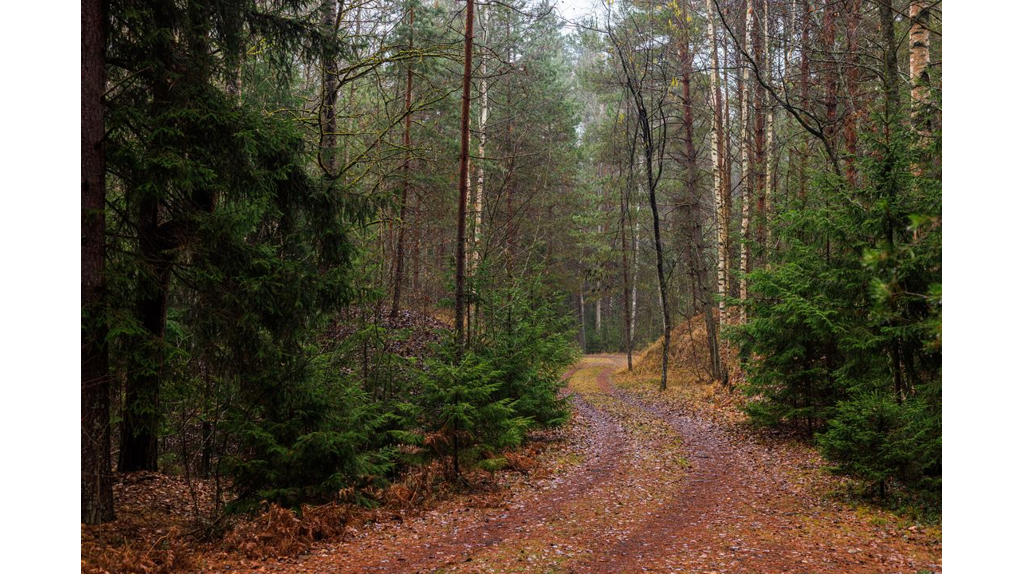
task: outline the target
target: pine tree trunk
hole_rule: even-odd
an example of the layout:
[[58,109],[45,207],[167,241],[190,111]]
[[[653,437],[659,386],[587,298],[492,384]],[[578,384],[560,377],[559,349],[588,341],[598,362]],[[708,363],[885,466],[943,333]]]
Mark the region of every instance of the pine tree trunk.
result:
[[[812,17],[811,7],[808,0],[802,0],[802,6],[804,17],[801,34],[800,95],[801,106],[805,109],[810,109],[810,25]],[[809,134],[804,133],[801,147],[799,173],[799,197],[802,201],[806,198],[807,176],[807,167],[809,155]]]
[[857,59],[861,13],[861,0],[853,0],[847,14],[847,44],[845,68],[846,72],[845,82],[849,93],[850,108],[844,116],[844,139],[846,155],[846,178],[852,187],[856,184],[856,163],[858,140],[858,121],[860,116],[859,77],[860,67]]
[[159,425],[160,421],[160,379],[163,373],[164,357],[164,343],[169,285],[175,239],[166,226],[159,223],[158,203],[155,198],[146,198],[142,203],[138,222],[140,249],[143,267],[140,277],[139,300],[137,306],[137,316],[146,335],[139,343],[140,350],[126,380],[125,399],[118,466],[120,472],[146,470],[157,471]]
[[464,325],[466,300],[465,291],[466,235],[466,217],[469,181],[469,145],[470,95],[472,80],[472,68],[474,25],[474,0],[467,0],[464,39],[464,63],[462,96],[460,160],[459,165],[456,252],[455,311],[455,326],[456,342],[461,352],[464,347]]
[[930,135],[931,127],[928,111],[931,95],[931,89],[929,73],[930,59],[930,7],[920,0],[915,0],[910,3],[909,14],[911,24],[909,36],[910,44],[909,66],[912,104],[911,109],[912,120],[919,134],[923,137]]
[[879,0],[878,4],[879,8],[880,27],[883,49],[883,76],[885,97],[884,101],[885,119],[890,121],[897,111],[899,104],[899,80],[897,62],[897,46],[894,27],[894,18],[892,6],[892,0]]
[[626,233],[628,206],[626,199],[626,186],[621,190],[620,203],[620,220],[622,268],[623,270],[623,299],[624,343],[627,356],[627,365],[628,371],[632,371],[633,364],[632,357],[632,336],[630,316],[629,295],[630,290],[629,273],[628,247],[626,237]]
[[585,287],[581,285],[579,295],[580,323],[581,327],[580,334],[580,340],[582,352],[586,355],[587,349],[586,320],[585,300],[584,295]]
[[107,340],[105,265],[105,171],[104,138],[104,93],[106,89],[105,53],[106,39],[106,3],[102,0],[83,0],[81,11],[81,95],[82,99],[81,158],[81,278],[82,330],[81,375],[81,523],[97,524],[115,519],[112,488],[110,412],[110,383]]
[[639,266],[638,262],[639,252],[639,206],[638,204],[634,218],[634,222],[632,238],[633,262],[632,268],[633,276],[631,283],[630,317],[631,325],[630,329],[635,338],[638,301],[638,278]]
[[831,5],[826,5],[823,12],[820,45],[825,55],[824,72],[825,96],[824,102],[825,106],[825,124],[824,129],[825,139],[829,147],[834,149],[837,130],[838,86],[839,77],[835,59],[835,8]]
[[[157,469],[159,427],[161,418],[160,399],[160,384],[164,361],[164,336],[166,324],[167,303],[171,268],[174,262],[174,249],[179,240],[175,231],[175,221],[160,222],[160,208],[158,199],[151,194],[146,194],[138,207],[136,224],[141,262],[138,283],[138,300],[136,306],[136,318],[145,333],[136,343],[138,351],[132,355],[126,379],[118,467],[119,472]],[[161,63],[153,80],[152,117],[161,117],[169,100],[173,80],[170,76],[173,56],[169,38],[165,38],[153,48],[155,59]],[[196,206],[212,210],[212,203],[196,201]],[[158,20],[171,20],[166,14],[158,14]],[[158,4],[158,10],[166,10],[167,6]]]
[[[396,249],[394,288],[390,317],[397,317],[400,306],[404,276],[405,235],[408,224],[408,212],[411,151],[411,125],[412,115],[411,111],[412,95],[412,66],[411,61],[407,64],[406,74],[404,131],[403,135],[404,157],[402,168],[402,184],[399,209],[398,234]],[[414,45],[413,40],[414,8],[410,2],[409,13],[409,51],[412,52]]]
[[[759,226],[758,239],[761,250],[762,262],[767,256],[767,248],[770,241],[770,213],[773,188],[775,184],[774,171],[775,162],[774,153],[774,116],[775,104],[762,89],[764,105],[767,110],[765,133],[764,184],[761,203],[759,207]],[[766,78],[768,82],[772,82],[773,72],[769,23],[773,21],[770,14],[768,0],[764,0],[763,7],[763,31]]]
[[[765,132],[766,128],[765,110],[767,106],[766,99],[766,91],[760,82],[755,82],[751,87],[753,136],[754,140],[753,165],[754,180],[752,204],[748,218],[748,242],[763,244],[763,223],[764,219],[766,178],[767,173]],[[762,26],[754,28],[752,57],[762,71],[765,82],[770,82],[772,64],[765,56],[767,52],[766,45],[768,40],[767,31],[767,11],[761,12],[752,5],[755,21],[761,22]],[[748,246],[748,261],[743,273],[750,273],[755,262]],[[757,223],[756,238],[753,227]],[[744,310],[744,321],[747,314]],[[766,2],[763,7],[767,7]]]
[[[338,74],[336,55],[332,47],[324,51],[322,64],[323,68],[323,92],[321,106],[321,162],[327,174],[335,174],[336,168],[337,126],[336,109]],[[336,34],[335,24],[337,20],[337,0],[326,0],[322,7],[322,26],[324,33],[334,38]]]
[[[693,68],[693,58],[688,33],[679,40],[679,55],[683,66],[681,83],[682,87],[684,154],[686,174],[685,181],[686,190],[684,216],[686,235],[684,241],[690,276],[692,305],[695,311],[704,315],[708,340],[709,360],[713,378],[721,381],[721,369],[714,317],[710,303],[710,293],[704,255],[703,227],[701,218],[699,176],[696,148],[694,142],[694,123],[691,86],[691,79]],[[687,30],[684,24],[687,20],[686,9],[688,3],[684,3],[680,29]]]

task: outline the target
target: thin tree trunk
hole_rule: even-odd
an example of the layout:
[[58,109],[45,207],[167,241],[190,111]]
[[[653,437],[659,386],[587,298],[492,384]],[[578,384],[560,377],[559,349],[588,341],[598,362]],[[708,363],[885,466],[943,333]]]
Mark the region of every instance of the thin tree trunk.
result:
[[127,376],[118,466],[120,472],[146,470],[157,471],[159,421],[160,417],[160,382],[164,361],[164,342],[170,274],[175,240],[166,227],[159,224],[158,204],[155,198],[146,198],[140,207],[139,238],[143,267],[141,274],[137,315],[146,334],[140,343],[141,351]]
[[883,47],[883,78],[885,98],[884,105],[886,120],[890,121],[897,111],[899,104],[899,82],[897,62],[897,46],[894,27],[894,18],[892,6],[892,0],[879,0],[878,4],[879,8],[880,28]]
[[[749,105],[748,99],[753,89],[749,82],[750,72],[750,66],[743,65],[742,79],[739,83],[740,103],[741,175],[742,182],[741,227],[739,294],[741,305],[739,309],[741,323],[746,323],[746,310],[744,304],[747,299],[747,279],[746,275],[749,271],[750,257],[750,207],[752,196],[752,188],[755,182],[751,174],[750,134],[748,129],[749,117],[748,111]],[[753,47],[754,13],[753,0],[747,0],[745,14],[745,41],[744,50],[750,51]]]
[[[694,310],[704,315],[708,341],[709,359],[713,378],[721,381],[721,369],[714,317],[710,303],[704,254],[703,229],[701,224],[699,177],[696,148],[694,144],[694,124],[691,85],[693,55],[690,49],[688,31],[686,36],[681,36],[679,44],[680,59],[682,63],[682,91],[685,163],[686,173],[686,192],[684,218],[686,222],[687,234],[685,242],[691,285],[691,296]],[[689,3],[684,3],[683,23],[687,21],[686,8]],[[681,22],[680,29],[689,30]]]
[[[486,133],[489,111],[488,101],[487,58],[481,57],[481,106],[480,110],[477,179],[477,186],[474,209],[473,244],[473,271],[475,275],[480,259],[480,246],[482,231],[482,218],[485,176],[483,159],[485,155],[487,138]],[[481,13],[481,22],[482,42],[486,45],[487,35],[488,8],[484,6]]]
[[413,234],[412,243],[412,289],[415,300],[420,300],[420,289],[421,253],[422,199],[417,197],[413,211],[414,215],[412,230]]
[[622,188],[620,198],[620,225],[622,254],[623,284],[623,310],[624,332],[624,343],[627,356],[627,369],[631,372],[633,367],[632,354],[632,335],[630,315],[629,295],[630,291],[628,247],[626,237],[627,215],[628,211],[627,198],[628,185]]
[[[663,247],[660,230],[660,222],[656,192],[657,181],[655,175],[654,158],[656,151],[655,132],[649,112],[643,98],[642,86],[634,83],[627,66],[625,57],[620,50],[619,55],[627,82],[627,86],[636,106],[638,124],[644,149],[644,163],[649,204],[652,215],[660,302],[662,310],[663,341],[662,350],[662,367],[660,388],[664,391],[667,387],[668,354],[671,343],[671,317],[667,292]],[[659,155],[658,162],[662,161]],[[668,128],[661,126],[663,130]]]
[[820,43],[825,60],[824,69],[825,99],[825,127],[823,131],[828,145],[834,149],[837,130],[838,86],[839,77],[835,59],[835,8],[827,3],[823,13]]
[[584,293],[585,289],[583,285],[581,285],[579,295],[580,322],[581,326],[580,336],[581,338],[581,348],[584,354],[587,352],[586,318],[585,302]]
[[[809,0],[802,0],[802,5],[804,16],[801,34],[800,95],[801,104],[804,109],[809,109],[810,103],[810,24],[812,16]],[[807,176],[807,169],[809,150],[810,134],[804,133],[801,148],[799,174],[799,197],[802,201],[806,198]]]
[[642,125],[646,124],[645,164],[649,203],[652,214],[660,299],[662,311],[663,327],[662,363],[660,390],[667,390],[667,382],[668,356],[671,345],[671,331],[672,327],[667,290],[667,282],[665,273],[664,256],[660,228],[660,221],[657,202],[653,161],[654,147],[653,134],[649,124],[649,119],[644,113],[644,117],[640,118]]
[[[753,182],[751,205],[748,215],[748,261],[743,273],[749,273],[754,264],[749,245],[755,243],[754,218],[758,221],[763,221],[765,199],[766,173],[765,126],[766,90],[760,82],[755,82],[751,87],[750,99],[752,106],[753,152],[752,162]],[[752,57],[762,71],[765,82],[771,82],[771,62],[765,59],[767,36],[761,33],[766,31],[764,24],[767,20],[767,13],[761,13],[756,6],[752,5],[754,20],[763,24],[754,28]],[[761,242],[763,226],[758,225],[756,241]]]
[[81,233],[81,299],[82,311],[81,399],[81,523],[97,524],[115,519],[111,470],[110,383],[107,342],[105,263],[105,165],[104,142],[104,93],[106,89],[105,53],[106,39],[106,3],[102,0],[83,0],[81,10],[81,82],[82,112],[81,135]]
[[[723,151],[723,141],[724,136],[722,122],[722,93],[718,82],[719,64],[717,49],[717,34],[714,23],[712,0],[706,0],[708,13],[707,26],[708,39],[712,56],[712,70],[710,75],[713,115],[712,144],[711,148],[717,230],[719,323],[724,325],[727,321],[725,298],[728,294],[728,213],[726,209],[727,199],[723,184],[721,156]],[[726,371],[723,364],[721,371],[723,383],[728,384]],[[725,355],[719,350],[720,358]]]
[[[402,287],[404,278],[404,258],[408,211],[411,150],[411,124],[412,84],[413,77],[411,59],[407,65],[406,75],[404,132],[403,136],[404,158],[402,169],[402,185],[400,198],[397,245],[396,250],[394,290],[390,316],[397,317],[401,302]],[[410,2],[409,9],[409,51],[412,52],[414,45],[413,33],[414,17],[414,6]]]
[[909,67],[911,88],[911,116],[915,127],[921,137],[927,137],[931,131],[931,124],[928,111],[931,97],[931,89],[929,73],[930,59],[930,7],[920,0],[912,0],[909,9],[909,15],[911,23],[909,35],[910,47]]
[[633,279],[631,283],[631,297],[630,308],[631,326],[630,330],[635,336],[636,330],[636,322],[638,303],[638,276],[639,266],[638,262],[639,252],[639,205],[637,205],[634,217],[634,223],[632,236],[633,262],[632,268],[633,270]]
[[858,140],[857,124],[861,113],[859,106],[859,76],[860,68],[857,58],[861,12],[861,0],[853,0],[849,9],[847,25],[846,76],[846,83],[849,94],[850,108],[844,116],[844,140],[846,151],[846,179],[852,187],[856,182],[856,163]]
[[[774,182],[774,115],[775,103],[767,97],[766,93],[762,91],[767,112],[765,131],[764,185],[761,204],[759,208],[759,229],[758,238],[761,249],[762,262],[767,256],[767,248],[770,241],[770,213]],[[763,33],[767,80],[771,82],[773,69],[769,29],[769,24],[772,20],[769,11],[769,5],[768,0],[764,0],[763,7]]]
[[[330,47],[324,50],[322,65],[323,69],[323,89],[321,113],[321,162],[328,175],[336,172],[337,123],[336,114],[337,86],[338,80],[337,57],[334,48]],[[337,10],[337,0],[326,0],[322,7],[322,27],[325,33],[334,38],[336,34]]]
[[[173,221],[160,223],[159,200],[151,194],[145,194],[137,210],[138,243],[141,260],[136,308],[136,317],[145,334],[137,342],[139,351],[133,354],[126,379],[118,468],[120,472],[157,469],[159,423],[161,414],[160,403],[160,384],[165,354],[164,341],[170,273],[174,258],[174,249],[179,240],[176,234]],[[169,38],[164,38],[153,48],[153,55],[161,64],[157,75],[153,80],[152,117],[161,117],[169,100],[172,81],[169,71],[173,57]],[[207,194],[205,208],[212,210],[212,196]],[[165,5],[157,4],[157,11],[164,11],[169,8]],[[157,14],[158,20],[169,19],[166,14]]]
[[469,181],[469,145],[470,93],[472,81],[472,65],[474,26],[473,22],[474,12],[474,0],[467,0],[464,39],[464,61],[461,122],[460,166],[459,170],[456,251],[455,318],[455,329],[457,346],[461,351],[464,347],[465,290],[466,230],[466,217]]

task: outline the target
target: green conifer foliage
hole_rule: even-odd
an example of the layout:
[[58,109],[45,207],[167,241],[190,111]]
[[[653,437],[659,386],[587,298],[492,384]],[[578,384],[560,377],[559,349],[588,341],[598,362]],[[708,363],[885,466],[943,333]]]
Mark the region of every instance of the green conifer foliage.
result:
[[[772,426],[791,425],[807,430],[838,469],[861,477],[883,496],[888,485],[896,482],[934,500],[941,486],[941,193],[938,170],[926,160],[938,151],[921,147],[903,122],[878,120],[882,128],[869,143],[871,151],[858,161],[865,180],[856,187],[835,176],[821,175],[806,198],[782,209],[774,227],[783,246],[769,266],[751,274],[750,321],[730,334],[741,345],[748,374],[749,413],[755,422]],[[916,166],[924,166],[920,175],[912,174]]]

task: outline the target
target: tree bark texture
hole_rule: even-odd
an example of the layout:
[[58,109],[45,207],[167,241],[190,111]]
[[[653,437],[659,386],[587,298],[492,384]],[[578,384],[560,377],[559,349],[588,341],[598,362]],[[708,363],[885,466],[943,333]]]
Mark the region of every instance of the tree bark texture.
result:
[[912,104],[911,113],[914,124],[920,135],[925,136],[929,135],[931,130],[928,109],[930,103],[931,89],[929,73],[930,61],[930,8],[927,3],[920,0],[914,0],[909,6],[909,14],[911,25],[909,34],[910,46],[909,66]]
[[[747,300],[747,280],[746,275],[749,271],[750,251],[750,207],[755,179],[752,174],[751,140],[749,126],[749,99],[753,90],[750,84],[750,66],[743,65],[742,79],[739,84],[740,102],[741,171],[742,186],[741,205],[741,227],[739,285],[739,297],[742,303],[739,309],[741,322],[746,322],[746,310],[742,305]],[[753,46],[754,15],[753,0],[747,0],[745,14],[745,50],[750,51]]]
[[469,179],[469,147],[470,95],[472,76],[474,0],[467,0],[464,39],[464,62],[461,117],[461,136],[458,187],[458,197],[456,251],[455,321],[456,343],[461,350],[464,346],[465,290],[466,237],[466,219]]
[[[397,317],[401,302],[402,289],[404,278],[405,240],[408,221],[409,186],[411,153],[412,87],[413,81],[412,66],[411,61],[407,65],[406,75],[404,132],[403,136],[404,158],[402,169],[402,183],[399,208],[398,234],[396,248],[394,289],[390,317]],[[413,32],[414,18],[414,8],[410,3],[409,12],[409,49],[411,54],[414,46]]]
[[83,0],[81,8],[81,217],[81,293],[82,315],[81,384],[81,521],[86,524],[97,524],[115,519],[112,487],[110,409],[110,383],[107,340],[105,266],[105,204],[104,101],[106,86],[105,57],[106,33],[106,3],[102,0]]

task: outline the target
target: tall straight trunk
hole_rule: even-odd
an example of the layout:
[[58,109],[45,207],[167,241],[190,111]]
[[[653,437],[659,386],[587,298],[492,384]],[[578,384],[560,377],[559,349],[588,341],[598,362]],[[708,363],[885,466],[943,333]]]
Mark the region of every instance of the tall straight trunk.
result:
[[[399,208],[398,235],[396,248],[394,290],[392,304],[390,313],[391,317],[397,317],[401,302],[402,287],[404,279],[405,238],[406,234],[408,211],[411,151],[412,89],[413,77],[411,59],[407,65],[406,75],[404,131],[403,135],[404,157],[402,168],[402,183]],[[409,9],[409,51],[412,52],[414,45],[413,33],[414,17],[414,7],[410,2]]]
[[[770,240],[770,227],[771,219],[770,215],[771,203],[775,183],[774,172],[774,113],[775,105],[773,101],[767,97],[767,93],[762,90],[764,97],[764,104],[767,109],[767,115],[765,129],[764,185],[759,213],[759,230],[758,237],[762,252],[762,261],[767,255],[767,247]],[[764,0],[763,7],[763,34],[766,76],[769,84],[772,80],[773,68],[773,60],[771,51],[769,23],[772,21],[769,10],[769,0]]]
[[[750,207],[755,179],[752,175],[751,164],[751,141],[749,128],[748,99],[753,90],[749,82],[750,74],[750,66],[743,62],[742,79],[739,83],[740,105],[741,169],[742,189],[741,202],[741,233],[739,281],[740,315],[740,322],[746,322],[746,308],[742,305],[747,299],[747,274],[750,269]],[[749,52],[753,46],[754,15],[753,0],[747,0],[745,14],[745,44],[743,49]]]
[[825,57],[824,69],[825,99],[825,124],[824,128],[825,139],[830,147],[834,148],[837,131],[838,85],[839,80],[837,67],[835,59],[835,8],[827,3],[823,13],[820,45]]
[[[133,354],[126,378],[118,466],[120,472],[157,469],[158,439],[160,420],[160,386],[165,354],[164,341],[170,273],[179,239],[175,230],[175,221],[160,222],[159,200],[154,193],[143,194],[135,215],[141,264],[138,283],[135,317],[144,331],[137,343],[139,351]],[[172,67],[173,49],[170,38],[163,37],[153,48],[154,59],[160,63],[152,83],[153,96],[151,107],[151,117],[162,117],[170,100],[170,92],[173,82],[169,71]],[[171,8],[168,3],[156,3],[157,21],[170,21],[171,17],[165,12]],[[212,203],[196,207],[214,208]],[[212,202],[212,195],[205,198]]]
[[140,250],[143,265],[136,313],[145,333],[145,339],[140,342],[141,351],[127,375],[118,466],[120,472],[146,470],[157,471],[158,445],[158,434],[160,422],[160,379],[163,373],[167,304],[170,276],[176,239],[170,232],[168,227],[159,223],[158,201],[150,196],[141,203],[138,223]]
[[[323,92],[321,106],[321,127],[322,131],[320,156],[322,165],[327,173],[332,174],[336,172],[337,123],[336,114],[336,105],[338,86],[338,72],[337,55],[332,46],[324,50],[322,63],[323,69]],[[322,7],[322,28],[325,34],[333,38],[336,37],[337,7],[337,0],[326,0]]]
[[[477,170],[477,189],[475,194],[473,236],[473,270],[475,274],[480,258],[480,246],[482,231],[482,220],[484,189],[485,182],[484,163],[487,136],[486,132],[489,113],[488,98],[487,59],[484,55],[481,59],[481,103],[479,125],[478,163]],[[482,42],[486,44],[488,35],[487,31],[488,9],[484,6],[481,13],[481,22]]]
[[[689,43],[688,33],[679,39],[679,54],[682,65],[682,86],[684,155],[686,174],[685,181],[686,195],[684,201],[684,226],[686,230],[685,244],[691,287],[691,298],[694,311],[704,315],[708,340],[709,360],[713,378],[721,381],[721,368],[716,333],[717,327],[710,302],[704,253],[703,231],[701,223],[699,177],[696,148],[694,142],[694,124],[691,85],[693,55]],[[687,16],[685,12],[688,3],[684,3],[684,11],[682,22],[686,22]],[[680,29],[687,30],[681,23]]]
[[911,89],[911,116],[916,129],[921,136],[925,137],[931,134],[931,125],[928,108],[930,104],[931,90],[929,70],[930,62],[930,5],[922,0],[913,0],[909,6],[910,28],[909,36],[910,46],[909,68]]
[[[802,10],[804,14],[801,35],[800,93],[801,106],[805,109],[810,109],[810,28],[812,16],[811,8],[808,0],[802,0]],[[807,166],[809,157],[809,134],[804,133],[801,148],[799,174],[799,196],[801,200],[806,199],[807,175]]]
[[847,15],[847,44],[845,68],[846,72],[845,82],[849,93],[849,104],[850,108],[844,116],[844,124],[843,128],[846,156],[845,176],[852,187],[856,182],[856,163],[858,140],[858,121],[861,114],[860,109],[859,80],[860,67],[857,58],[861,12],[861,0],[853,0],[850,5],[849,11]]
[[882,37],[883,59],[884,106],[886,120],[891,120],[896,113],[899,105],[899,82],[897,62],[897,46],[894,25],[894,17],[892,5],[892,0],[878,0],[880,33]]
[[585,289],[583,285],[581,285],[579,295],[580,322],[581,328],[580,342],[583,353],[587,353],[586,319],[586,314],[584,293]]
[[[717,43],[717,33],[714,21],[714,11],[712,7],[712,0],[706,0],[708,14],[707,25],[707,33],[712,56],[712,70],[710,76],[710,90],[713,101],[712,164],[714,178],[714,192],[716,208],[718,271],[719,325],[727,324],[726,304],[725,299],[728,295],[728,244],[729,222],[728,206],[729,194],[723,183],[723,140],[726,136],[722,120],[722,91],[718,81],[719,71],[719,63]],[[728,385],[728,372],[722,363],[720,372],[722,383]],[[719,362],[725,354],[719,345]]]
[[632,272],[630,310],[631,333],[636,334],[636,322],[638,303],[638,276],[639,266],[638,262],[639,252],[639,205],[637,205],[633,220],[634,222],[631,239],[632,243],[633,259]]
[[106,3],[102,0],[83,0],[81,10],[81,218],[81,298],[82,312],[81,394],[81,523],[97,524],[115,519],[111,474],[110,383],[107,342],[105,264],[105,172],[104,135],[104,93],[106,89],[105,53],[106,39]]
[[[723,37],[721,42],[724,66],[720,68],[721,76],[723,116],[722,136],[724,143],[724,153],[721,157],[723,164],[722,170],[723,200],[724,219],[726,227],[726,232],[724,237],[726,262],[725,293],[731,294],[731,282],[732,278],[729,273],[732,253],[731,223],[733,204],[733,196],[734,186],[732,185],[733,165],[732,141],[733,141],[731,106],[731,99],[729,95],[730,82],[729,65],[729,41]],[[739,68],[741,55],[738,49],[734,56]],[[737,89],[740,83],[737,79]]]
[[620,215],[621,249],[623,277],[623,310],[624,332],[624,344],[627,355],[627,365],[628,371],[632,371],[633,366],[632,355],[632,335],[630,315],[629,295],[630,291],[628,248],[627,244],[626,233],[628,206],[627,200],[628,183],[620,193]]
[[461,351],[465,344],[464,338],[465,298],[466,226],[466,217],[469,181],[469,145],[470,93],[472,81],[472,68],[474,23],[474,0],[467,0],[464,39],[464,63],[462,96],[460,160],[459,165],[456,252],[455,313],[455,329],[457,345]]
[[[748,242],[755,242],[752,217],[759,222],[763,221],[766,182],[765,123],[766,92],[761,82],[755,82],[751,87],[750,97],[752,108],[753,154],[752,160],[753,184],[753,204],[748,215]],[[771,79],[771,64],[765,57],[767,36],[762,34],[767,18],[767,12],[761,13],[756,6],[752,6],[756,22],[761,22],[763,26],[754,28],[752,57],[762,71],[766,82]],[[744,272],[749,273],[754,263],[748,246],[748,262]],[[756,241],[760,242],[762,238],[763,226],[758,225]]]
[[421,232],[422,221],[421,217],[422,211],[422,199],[416,198],[415,207],[412,211],[413,212],[412,229],[412,283],[411,285],[413,294],[415,295],[418,300],[421,287],[420,282],[421,258]]
[[712,57],[712,68],[710,76],[710,93],[712,100],[713,117],[711,155],[712,163],[714,198],[716,209],[718,274],[719,320],[723,325],[726,321],[726,308],[725,299],[728,294],[728,230],[727,195],[723,182],[723,141],[725,136],[722,118],[722,91],[719,82],[719,67],[717,33],[714,21],[714,11],[712,7],[712,0],[706,0],[708,13],[707,26],[707,34]]
[[[356,93],[358,82],[349,82],[349,92],[348,107],[354,113],[349,113],[349,118],[347,122],[347,132],[350,134],[356,133],[358,126],[358,114],[356,98]],[[361,30],[363,3],[356,3],[355,31],[354,38],[361,38]],[[342,153],[342,161],[344,166],[348,166],[350,159],[349,140],[353,138],[348,137],[343,138]],[[353,60],[358,61],[361,57],[359,51],[358,44],[352,47],[353,53]]]

